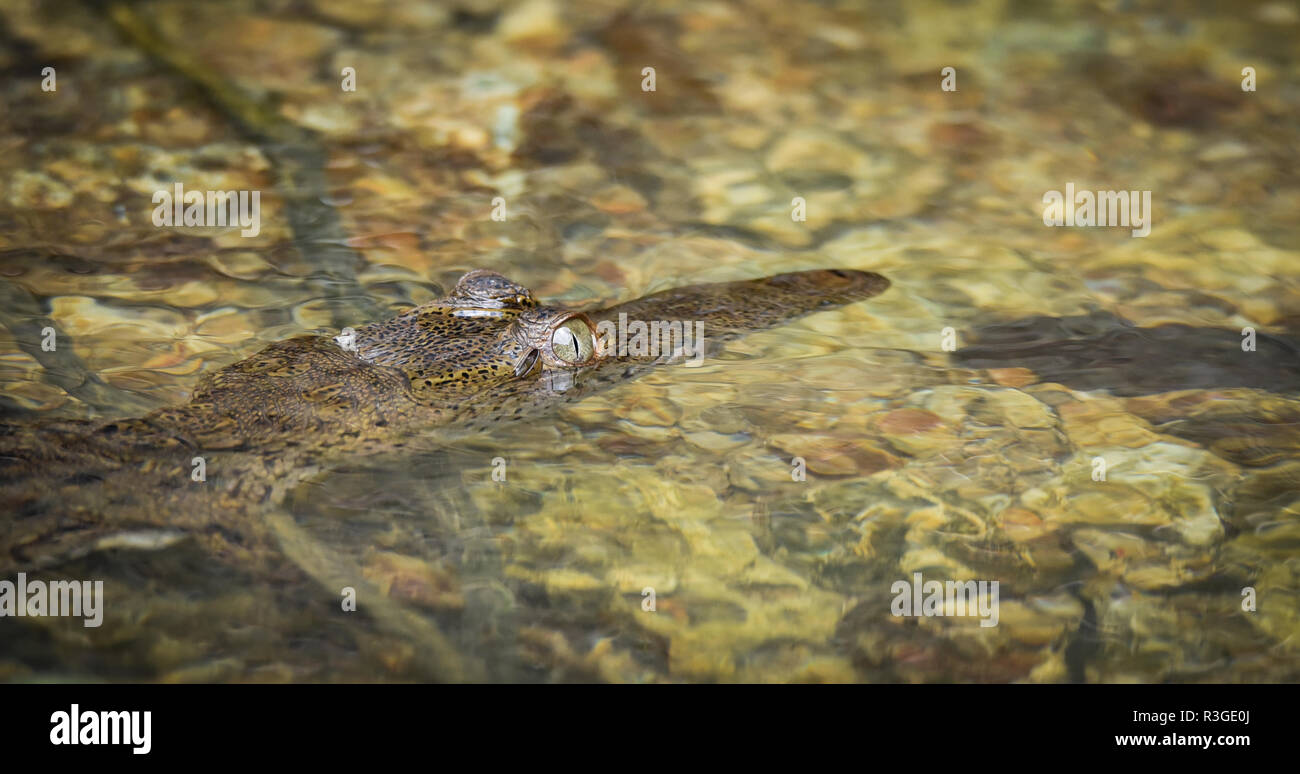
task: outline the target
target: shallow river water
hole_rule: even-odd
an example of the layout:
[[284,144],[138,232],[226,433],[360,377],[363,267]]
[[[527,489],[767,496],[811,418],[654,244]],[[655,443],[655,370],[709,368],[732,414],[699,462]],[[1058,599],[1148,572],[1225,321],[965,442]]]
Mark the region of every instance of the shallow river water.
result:
[[[337,332],[438,297],[467,269],[492,268],[560,306],[592,307],[682,285],[825,267],[878,271],[894,283],[884,295],[732,341],[697,367],[672,366],[526,422],[470,434],[431,431],[394,452],[338,460],[289,493],[274,515],[284,566],[274,573],[215,559],[188,539],[98,552],[28,573],[28,578],[104,580],[103,624],[64,617],[0,617],[0,680],[319,681],[1293,681],[1300,677],[1300,14],[1295,2],[667,2],[269,0],[220,3],[0,0],[0,418],[6,424],[133,416],[187,399],[200,377],[296,334]],[[259,191],[257,229],[154,224],[156,191]],[[1046,225],[1049,192],[1125,192],[1130,224]],[[921,582],[976,581],[989,615],[895,614],[919,574]],[[18,534],[23,514],[0,512],[0,530]],[[342,586],[365,590],[348,613]]]

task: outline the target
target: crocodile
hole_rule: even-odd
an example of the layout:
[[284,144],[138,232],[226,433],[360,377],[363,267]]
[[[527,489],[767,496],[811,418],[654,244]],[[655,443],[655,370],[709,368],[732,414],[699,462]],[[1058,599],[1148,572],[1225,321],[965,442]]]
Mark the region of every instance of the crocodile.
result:
[[538,303],[528,289],[493,271],[475,270],[463,276],[449,294],[387,319],[334,335],[308,335],[283,340],[199,380],[189,402],[128,419],[0,425],[0,552],[0,577],[42,569],[107,549],[150,548],[192,538],[217,560],[272,573],[282,566],[283,520],[276,530],[275,509],[295,486],[340,458],[399,450],[412,436],[431,432],[453,437],[500,423],[521,421],[634,378],[647,369],[683,360],[683,346],[652,351],[622,349],[602,333],[607,326],[630,320],[701,323],[710,346],[811,313],[875,296],[890,285],[880,274],[831,268],[780,274],[759,279],[679,287],[587,313]]

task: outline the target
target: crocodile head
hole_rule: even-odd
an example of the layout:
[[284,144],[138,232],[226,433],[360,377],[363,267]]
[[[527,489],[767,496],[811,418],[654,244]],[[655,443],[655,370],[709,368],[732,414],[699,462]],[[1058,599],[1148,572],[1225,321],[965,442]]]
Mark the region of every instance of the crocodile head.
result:
[[[371,365],[396,369],[404,374],[417,401],[428,406],[453,406],[474,413],[501,407],[497,403],[526,393],[534,396],[631,375],[626,366],[646,366],[702,355],[704,345],[732,339],[747,332],[770,327],[813,312],[873,296],[888,288],[889,281],[875,273],[845,270],[819,270],[782,274],[755,280],[687,286],[658,293],[604,309],[582,312],[537,304],[528,289],[496,273],[480,269],[464,275],[450,294],[415,308],[395,318],[359,328],[351,342],[359,358]],[[483,405],[465,408],[464,399],[475,395]]]
[[528,289],[492,271],[474,270],[463,276],[449,295],[417,307],[396,318],[358,328],[351,342],[361,360],[372,365],[398,369],[406,375],[412,393],[420,402],[437,405],[457,396],[474,393],[511,380],[533,377],[545,369],[573,369],[589,366],[604,355],[595,339],[593,322],[585,314],[537,305]]

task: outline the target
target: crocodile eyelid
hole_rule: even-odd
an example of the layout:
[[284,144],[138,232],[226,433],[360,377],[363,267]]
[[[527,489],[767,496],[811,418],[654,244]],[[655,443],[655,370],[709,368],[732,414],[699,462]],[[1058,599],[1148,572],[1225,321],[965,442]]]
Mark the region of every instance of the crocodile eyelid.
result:
[[515,369],[516,376],[521,378],[532,372],[537,363],[540,353],[538,349],[531,349],[518,364]]

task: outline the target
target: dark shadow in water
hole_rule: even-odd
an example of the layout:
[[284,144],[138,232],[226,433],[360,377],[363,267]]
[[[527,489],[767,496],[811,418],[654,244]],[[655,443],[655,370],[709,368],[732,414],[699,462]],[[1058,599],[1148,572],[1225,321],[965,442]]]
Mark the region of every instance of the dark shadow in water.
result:
[[130,3],[113,0],[87,0],[87,5],[101,12],[122,38],[157,65],[188,82],[266,154],[276,171],[277,185],[294,238],[294,244],[316,272],[306,281],[327,303],[334,327],[357,324],[378,318],[381,308],[356,281],[356,270],[365,262],[349,244],[339,213],[323,198],[328,190],[326,172],[328,154],[317,133],[286,120],[271,103],[224,78],[186,48],[184,42],[169,40],[155,29],[148,15]]
[[1033,371],[1041,382],[1056,382],[1078,390],[1106,390],[1117,396],[1133,396],[1192,389],[1254,388],[1277,393],[1300,392],[1300,339],[1256,332],[1255,352],[1243,351],[1243,334],[1238,330],[1171,324],[1142,328],[1108,312],[1095,312],[1088,315],[1059,318],[1040,316],[979,327],[966,334],[974,343],[953,353],[954,364],[972,368],[1024,367]]
[[[73,339],[58,323],[48,316],[45,305],[23,287],[12,282],[0,281],[0,327],[9,332],[20,348],[43,366],[42,376],[45,381],[63,389],[69,394],[101,413],[112,416],[128,413],[142,413],[157,407],[156,402],[108,384],[90,369],[76,353],[72,344]],[[27,412],[9,396],[0,396],[0,416],[21,416]],[[7,260],[15,251],[2,251],[0,260]]]

